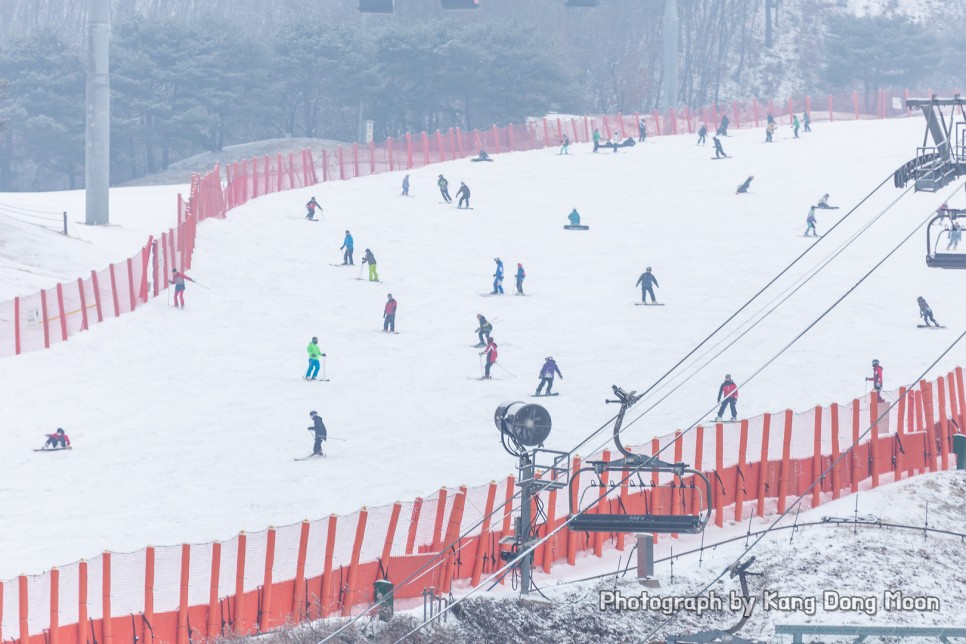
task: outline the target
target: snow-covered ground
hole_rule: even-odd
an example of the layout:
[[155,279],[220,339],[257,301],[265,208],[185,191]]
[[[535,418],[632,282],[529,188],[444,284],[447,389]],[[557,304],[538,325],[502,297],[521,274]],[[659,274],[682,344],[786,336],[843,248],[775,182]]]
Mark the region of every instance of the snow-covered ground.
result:
[[[40,571],[106,550],[129,551],[145,546],[228,538],[235,533],[424,496],[443,485],[480,484],[508,473],[515,465],[501,448],[491,417],[498,404],[532,394],[544,356],[554,355],[564,375],[557,398],[542,399],[556,423],[548,447],[569,448],[614,412],[603,404],[612,383],[640,390],[651,383],[813,240],[801,236],[808,207],[827,191],[842,210],[818,213],[821,233],[885,178],[889,183],[780,284],[787,285],[898,197],[889,175],[912,156],[923,131],[921,119],[820,124],[798,141],[783,127],[775,145],[761,145],[762,131],[737,131],[723,142],[732,159],[710,161],[712,147],[695,147],[693,136],[664,137],[616,154],[573,145],[570,157],[547,150],[498,156],[490,165],[456,161],[412,171],[412,199],[399,198],[400,172],[263,197],[200,227],[192,275],[211,290],[189,285],[184,312],[167,306],[163,298],[50,349],[2,361],[0,415],[6,426],[0,437],[0,578]],[[909,382],[952,340],[966,316],[960,273],[926,269],[919,233],[859,289],[741,392],[741,415],[848,400],[863,393],[871,357],[883,361],[888,389]],[[725,371],[741,384],[944,200],[943,193],[908,195],[799,293],[627,432],[630,444],[689,425],[708,414]],[[494,381],[481,382],[474,332],[477,312],[491,318],[501,354]],[[355,236],[357,265],[366,246],[376,253],[382,284],[359,280],[360,269],[337,267],[344,230]],[[497,255],[510,275],[522,261],[529,297],[507,295],[486,298]],[[332,436],[326,460],[292,461],[310,452],[308,410],[319,410]],[[471,185],[474,210],[462,211],[439,203],[436,174]],[[330,382],[304,382],[305,345],[319,335]],[[635,282],[646,266],[653,266],[664,307],[639,307]],[[70,453],[36,454],[44,434],[60,425],[68,431],[76,448]],[[946,331],[927,332],[916,329],[918,294],[927,298]],[[129,189],[171,214],[175,188]],[[381,333],[382,308],[389,292],[398,299],[397,336]],[[304,221],[302,205],[314,194],[326,209],[321,224]],[[590,232],[565,232],[566,214],[577,206]],[[960,348],[939,364],[939,373],[965,361]],[[734,188],[748,175],[756,176],[749,195],[735,196]],[[101,263],[82,257],[80,273]],[[163,217],[146,235],[172,225]],[[966,205],[961,194],[950,205]]]

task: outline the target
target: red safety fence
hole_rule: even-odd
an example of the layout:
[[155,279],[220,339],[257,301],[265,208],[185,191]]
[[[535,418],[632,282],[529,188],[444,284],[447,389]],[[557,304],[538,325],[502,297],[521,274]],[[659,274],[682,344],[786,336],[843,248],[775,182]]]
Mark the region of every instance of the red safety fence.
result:
[[[479,487],[443,488],[427,498],[249,533],[224,542],[147,548],[134,553],[108,553],[36,576],[23,576],[0,584],[0,639],[25,644],[84,644],[95,641],[123,644],[170,642],[180,644],[255,633],[326,616],[349,616],[374,602],[374,582],[384,578],[395,584],[396,605],[416,604],[427,586],[448,594],[453,588],[475,586],[502,565],[500,539],[511,534],[519,508],[511,504],[488,519],[495,507],[515,494],[514,476]],[[951,451],[953,434],[962,433],[966,404],[962,367],[932,381],[922,381],[917,389],[869,395],[846,404],[757,416],[734,425],[715,424],[666,435],[631,449],[649,454],[668,446],[664,459],[688,462],[713,483],[713,526],[781,512],[816,480],[820,482],[803,502],[804,510],[847,494],[911,476],[956,467]],[[669,478],[619,482],[616,473],[601,485],[583,472],[573,496],[594,499],[610,491],[597,512],[690,514],[702,509],[702,496],[687,487],[688,479],[666,488]],[[628,535],[578,532],[564,528],[535,551],[535,566],[550,574],[555,564],[574,564],[579,553],[601,557],[605,548],[629,548]],[[569,490],[565,488],[540,494],[546,517],[537,524],[537,533],[544,536],[567,520]],[[827,477],[822,474],[896,400],[896,405]],[[399,583],[430,562],[420,576],[404,586]],[[610,460],[606,450],[586,460]],[[573,458],[572,473],[580,469],[580,457]]]

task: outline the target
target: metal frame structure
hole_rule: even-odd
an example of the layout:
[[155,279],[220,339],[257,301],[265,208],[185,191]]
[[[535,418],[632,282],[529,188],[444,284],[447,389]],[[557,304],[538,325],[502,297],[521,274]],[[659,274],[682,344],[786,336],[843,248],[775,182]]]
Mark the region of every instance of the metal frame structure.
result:
[[[962,175],[966,175],[966,112],[964,108],[966,101],[957,93],[953,98],[940,98],[935,95],[930,98],[907,99],[906,104],[907,108],[917,108],[921,110],[926,121],[926,128],[922,145],[917,148],[916,158],[905,164],[896,171],[895,180],[896,187],[904,187],[909,180],[915,180],[915,191],[936,192]],[[948,115],[942,110],[949,107]],[[956,121],[957,109],[960,120]],[[931,137],[933,145],[929,145]]]

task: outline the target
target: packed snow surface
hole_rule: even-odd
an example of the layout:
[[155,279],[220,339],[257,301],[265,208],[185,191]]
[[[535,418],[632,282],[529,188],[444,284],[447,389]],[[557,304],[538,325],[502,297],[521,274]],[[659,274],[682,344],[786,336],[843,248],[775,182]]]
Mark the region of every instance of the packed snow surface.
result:
[[[515,463],[501,448],[491,417],[498,404],[515,399],[544,404],[555,420],[548,446],[566,450],[610,417],[615,409],[603,404],[612,384],[643,391],[815,239],[802,237],[808,207],[827,191],[841,210],[817,212],[821,234],[884,180],[887,184],[735,323],[745,320],[902,195],[891,184],[892,170],[914,156],[923,121],[910,120],[823,123],[797,141],[784,126],[776,143],[764,146],[761,130],[736,130],[723,143],[731,158],[711,162],[712,148],[696,146],[693,135],[661,137],[616,154],[576,145],[568,157],[546,150],[497,156],[494,163],[449,162],[412,171],[412,198],[399,197],[400,172],[266,196],[201,225],[191,276],[208,288],[189,284],[184,311],[160,298],[50,349],[2,361],[0,415],[6,424],[0,442],[0,580],[101,552],[227,538],[237,533],[429,495],[441,485],[477,485],[507,475]],[[636,444],[708,417],[724,372],[741,384],[741,416],[848,400],[863,393],[872,357],[882,361],[888,390],[913,380],[958,334],[966,314],[959,273],[926,269],[921,230],[838,307],[752,381],[744,382],[940,205],[951,188],[940,194],[908,194],[801,290],[720,357],[702,359],[687,374],[712,361],[627,432],[625,441]],[[480,381],[475,314],[492,319],[500,358],[492,381]],[[126,189],[143,203],[162,203],[172,220],[151,220],[123,256],[134,254],[146,232],[159,233],[173,224],[173,188]],[[326,459],[294,462],[311,451],[308,411],[319,411],[330,432]],[[565,377],[554,385],[560,397],[531,399],[544,357],[554,355]],[[439,172],[447,176],[453,195],[462,180],[472,188],[472,211],[443,205],[435,186]],[[306,344],[318,335],[329,382],[305,382]],[[641,307],[634,283],[647,265],[654,268],[662,307]],[[65,427],[74,445],[71,453],[33,453],[55,427]],[[926,297],[946,331],[917,330],[916,296]],[[58,249],[37,266],[73,278],[107,262],[57,266]],[[398,300],[397,336],[382,333],[382,310],[389,292]],[[490,291],[496,256],[506,263],[505,296],[482,297]],[[374,250],[381,283],[367,282],[359,264],[365,247]],[[355,238],[356,266],[342,268],[340,246],[347,228]],[[314,194],[324,206],[324,221],[305,222],[302,205]],[[590,231],[564,231],[567,213],[576,206]],[[511,295],[517,261],[526,267],[525,298]],[[941,361],[932,376],[964,362],[960,347]],[[753,174],[750,194],[735,196],[735,187]],[[606,446],[603,435],[579,452]],[[961,193],[950,204],[966,206]]]

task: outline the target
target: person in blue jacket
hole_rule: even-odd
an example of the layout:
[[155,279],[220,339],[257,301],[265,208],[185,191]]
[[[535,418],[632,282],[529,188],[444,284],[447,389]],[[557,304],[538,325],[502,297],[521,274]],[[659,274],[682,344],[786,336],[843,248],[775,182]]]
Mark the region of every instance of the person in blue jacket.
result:
[[496,265],[496,272],[494,273],[493,290],[490,294],[504,294],[502,283],[504,276],[504,268],[502,260],[499,258],[494,258]]
[[568,220],[570,221],[570,225],[575,226],[580,226],[580,216],[576,208],[574,208],[568,216]]
[[547,387],[546,395],[551,395],[551,391],[553,384],[555,374],[563,378],[562,374],[553,358],[554,357],[547,357],[539,375],[541,379],[535,394],[540,396],[545,384]]
[[340,248],[340,250],[344,249],[344,258],[343,265],[353,265],[353,254],[354,242],[351,234],[349,230],[345,230],[344,244]]
[[523,286],[523,280],[525,279],[526,275],[525,271],[522,265],[522,263],[518,263],[515,277],[516,281],[516,294],[520,295],[524,295]]
[[409,196],[409,189],[410,185],[409,174],[406,174],[402,182],[402,191],[401,196]]

